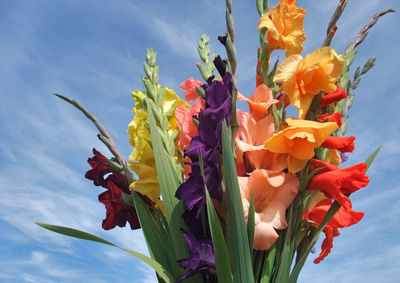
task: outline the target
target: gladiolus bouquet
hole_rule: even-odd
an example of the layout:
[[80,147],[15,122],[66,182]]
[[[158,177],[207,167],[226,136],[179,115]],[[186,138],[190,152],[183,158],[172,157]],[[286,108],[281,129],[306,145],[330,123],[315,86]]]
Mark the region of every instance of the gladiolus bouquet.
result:
[[[198,42],[198,52],[203,62],[196,64],[204,81],[189,78],[179,86],[185,93],[185,99],[180,98],[174,91],[158,83],[159,71],[154,50],[147,50],[144,66],[143,91],[134,91],[133,119],[128,126],[129,141],[133,148],[128,163],[124,160],[108,132],[95,117],[75,101],[61,95],[57,95],[83,112],[99,129],[99,139],[108,147],[114,157],[108,158],[95,149],[88,161],[90,168],[84,176],[106,190],[98,196],[105,206],[107,214],[101,226],[106,230],[126,226],[127,221],[131,229],[142,229],[148,248],[150,257],[125,248],[118,247],[142,260],[154,269],[160,282],[296,282],[303,265],[322,232],[325,236],[319,254],[313,262],[319,263],[331,252],[334,238],[340,235],[340,228],[349,227],[359,222],[365,213],[352,210],[350,195],[370,183],[366,172],[380,149],[375,150],[364,162],[350,167],[341,166],[347,159],[346,153],[354,151],[354,136],[345,136],[349,119],[348,112],[354,100],[354,92],[362,76],[374,66],[374,59],[369,59],[362,68],[358,67],[350,80],[350,67],[359,46],[379,17],[394,10],[388,9],[376,14],[341,55],[329,46],[337,28],[336,24],[347,4],[348,0],[341,0],[329,24],[324,45],[310,54],[302,56],[303,42],[306,38],[302,22],[307,11],[297,6],[296,0],[282,0],[274,7],[269,7],[267,0],[258,0],[260,46],[257,53],[256,88],[249,98],[237,89],[236,60],[231,0],[226,0],[227,33],[217,39],[226,47],[227,59],[210,53],[209,36],[203,35]],[[96,236],[70,228],[38,223],[42,227],[69,236],[117,246]],[[276,49],[285,50],[286,58],[281,62],[273,56]],[[249,112],[237,109],[237,100],[247,101]],[[288,107],[297,109],[298,117],[287,117]]]

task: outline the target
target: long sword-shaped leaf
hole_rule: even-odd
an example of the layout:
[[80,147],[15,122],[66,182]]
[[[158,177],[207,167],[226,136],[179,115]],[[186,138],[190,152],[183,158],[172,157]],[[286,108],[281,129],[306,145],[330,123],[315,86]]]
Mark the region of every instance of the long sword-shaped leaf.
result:
[[101,238],[86,232],[66,227],[52,225],[41,223],[35,223],[44,228],[57,233],[76,238],[86,240],[97,242],[105,244],[116,247],[131,254],[147,264],[155,270],[161,278],[167,282],[174,282],[174,281],[170,273],[160,264],[154,260],[140,253],[127,249],[118,246]]
[[230,231],[229,231],[232,241],[232,268],[233,270],[234,282],[243,282],[250,283],[254,282],[253,273],[248,240],[247,231],[244,219],[244,215],[241,197],[239,191],[239,187],[234,158],[232,153],[231,144],[231,137],[225,120],[222,125],[222,151],[224,170],[224,179],[228,203],[228,211],[230,223]]
[[[160,134],[157,127],[151,107],[148,107],[148,113],[150,130],[152,139],[152,143],[157,171],[158,179],[166,212],[166,217],[169,227],[172,240],[172,244],[179,259],[185,258],[189,256],[188,250],[183,236],[180,231],[180,228],[185,227],[184,223],[181,216],[184,211],[183,202],[179,201],[175,196],[175,193],[179,185],[179,178],[176,171],[171,163],[162,143]],[[149,101],[146,97],[146,105],[150,105]]]
[[158,262],[168,269],[171,274],[173,274],[174,278],[178,278],[184,271],[179,267],[174,249],[169,244],[165,244],[170,242],[169,231],[170,230],[164,229],[163,224],[156,214],[155,216],[152,211],[147,207],[144,202],[140,197],[135,194],[132,194],[133,199],[138,216],[142,229],[144,236],[146,240],[149,251],[152,257]]
[[207,211],[209,224],[213,245],[218,281],[226,283],[232,282],[232,274],[230,264],[230,260],[229,255],[221,225],[210,196],[206,185],[203,161],[201,151],[199,146],[198,150],[200,165],[201,172],[202,176],[206,195],[207,207]]

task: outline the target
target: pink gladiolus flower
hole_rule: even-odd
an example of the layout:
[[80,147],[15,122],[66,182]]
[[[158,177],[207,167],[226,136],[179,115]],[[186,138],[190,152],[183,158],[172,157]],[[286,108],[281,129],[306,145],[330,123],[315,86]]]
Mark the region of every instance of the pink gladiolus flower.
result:
[[193,102],[194,101],[199,97],[197,94],[196,90],[196,86],[198,86],[202,85],[202,82],[198,80],[196,80],[192,77],[179,85],[181,86],[179,86],[181,90],[185,91],[185,100],[189,102]]
[[251,173],[249,177],[238,177],[243,206],[246,223],[248,218],[251,192],[252,190],[254,199],[255,211],[255,228],[254,249],[259,250],[267,250],[274,244],[278,237],[275,229],[282,230],[287,228],[286,215],[285,216],[286,209],[290,206],[298,191],[299,181],[295,174],[287,174],[283,172],[275,172],[264,170],[260,170],[256,169]]

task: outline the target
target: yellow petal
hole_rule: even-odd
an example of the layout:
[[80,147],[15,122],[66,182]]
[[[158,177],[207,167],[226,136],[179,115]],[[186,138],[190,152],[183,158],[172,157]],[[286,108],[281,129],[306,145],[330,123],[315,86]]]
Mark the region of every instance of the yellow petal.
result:
[[300,171],[304,168],[308,161],[308,159],[299,159],[289,155],[288,158],[288,169],[289,173],[293,173],[294,174]]
[[279,33],[276,28],[274,24],[267,14],[263,14],[259,21],[258,27],[258,31],[259,30],[264,27],[268,29],[268,33],[273,39],[278,40],[279,40]]
[[295,77],[303,58],[301,55],[295,54],[297,55],[292,55],[287,58],[278,66],[274,79],[275,82],[280,80],[285,81],[293,77]]

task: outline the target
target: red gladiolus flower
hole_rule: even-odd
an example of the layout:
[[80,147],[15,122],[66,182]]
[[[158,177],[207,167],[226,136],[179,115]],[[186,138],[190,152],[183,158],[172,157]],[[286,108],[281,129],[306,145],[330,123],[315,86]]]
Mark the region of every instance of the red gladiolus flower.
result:
[[308,187],[309,190],[321,191],[327,198],[333,198],[339,202],[346,210],[351,211],[351,203],[347,195],[352,193],[364,187],[369,183],[369,180],[365,173],[368,164],[362,163],[343,169],[328,163],[318,160],[313,159],[311,165],[315,168],[323,168],[319,173],[313,177]]
[[[362,218],[365,214],[362,212],[358,212],[351,210],[349,211],[341,207],[336,213],[323,230],[326,237],[323,242],[321,246],[321,252],[319,257],[314,260],[316,264],[320,262],[330,253],[333,246],[333,238],[340,235],[339,228],[349,227],[353,225],[358,223]],[[303,214],[303,220],[309,222],[318,227],[322,221],[332,204],[332,199],[324,199],[318,203],[315,207],[309,210]]]
[[[107,190],[99,195],[99,201],[105,205],[107,211],[106,214],[106,219],[104,219],[102,225],[103,229],[108,230],[114,228],[115,226],[124,227],[128,221],[132,229],[136,229],[140,228],[140,224],[136,212],[135,208],[125,203],[122,198],[122,193],[131,194],[131,192],[124,176],[113,170],[109,164],[107,158],[103,156],[100,152],[93,148],[94,157],[88,159],[88,162],[92,169],[87,171],[85,175],[86,178],[92,180],[96,186],[101,186]],[[106,179],[103,177],[107,174],[109,174]]]
[[326,122],[336,122],[339,128],[340,128],[342,124],[341,120],[342,116],[340,112],[336,112],[332,114],[326,113],[321,116],[321,117],[316,120],[321,123]]
[[355,136],[345,137],[343,137],[329,136],[321,146],[321,147],[338,150],[343,153],[348,152],[353,152],[355,146],[354,144]]
[[329,94],[325,94],[322,98],[321,96],[320,105],[320,107],[323,108],[332,103],[335,103],[343,99],[343,98],[347,98],[347,94],[345,89],[339,89],[339,86],[337,86],[337,90],[334,92]]

